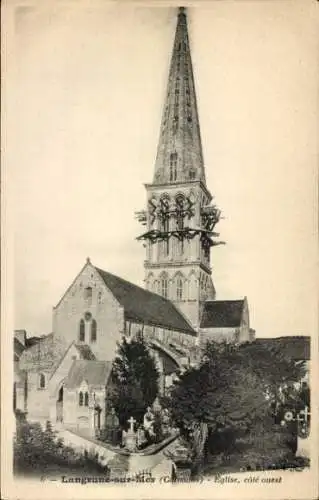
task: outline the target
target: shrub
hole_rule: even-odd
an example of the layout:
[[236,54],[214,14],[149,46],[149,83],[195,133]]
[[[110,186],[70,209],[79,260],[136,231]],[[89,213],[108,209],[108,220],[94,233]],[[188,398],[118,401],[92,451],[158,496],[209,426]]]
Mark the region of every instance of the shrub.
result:
[[82,468],[85,466],[94,466],[95,470],[103,470],[94,457],[90,456],[86,458],[82,456],[69,446],[65,446],[62,439],[58,438],[57,433],[53,430],[50,421],[47,422],[44,431],[39,423],[30,423],[25,420],[17,420],[17,428],[14,440],[14,472],[20,472],[37,471],[45,472],[50,466],[55,465],[59,467],[70,467],[70,466]]

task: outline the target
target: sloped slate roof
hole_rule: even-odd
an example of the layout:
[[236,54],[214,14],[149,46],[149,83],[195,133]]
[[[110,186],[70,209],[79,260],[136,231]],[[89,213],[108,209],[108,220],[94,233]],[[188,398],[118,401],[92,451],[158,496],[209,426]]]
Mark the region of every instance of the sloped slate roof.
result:
[[20,359],[20,355],[21,355],[25,348],[21,342],[16,338],[14,338],[14,361],[18,361]]
[[111,373],[112,366],[112,362],[108,361],[79,360],[73,362],[73,363],[68,374],[65,384],[66,388],[73,389],[79,387],[84,380],[88,383],[89,386],[105,386]]
[[[68,345],[60,342],[59,339],[55,338],[53,333],[48,334],[48,335],[41,337],[37,343],[23,350],[20,357],[20,368],[28,370],[36,369],[40,369],[52,372],[57,368],[62,358],[66,353],[70,347],[71,344]],[[75,344],[75,346],[79,352],[82,359],[87,360],[96,360],[95,356],[87,344]]]
[[197,335],[192,327],[171,301],[162,297],[159,295],[144,289],[127,281],[103,270],[96,268],[103,280],[105,284],[119,302],[124,307],[125,315],[125,319],[156,326],[161,326],[170,329],[184,332],[193,335]]
[[26,348],[31,347],[36,344],[41,340],[41,337],[38,337],[34,336],[32,337],[27,337],[26,340]]
[[204,307],[200,325],[200,328],[218,328],[239,327],[241,323],[242,316],[244,303],[244,300],[226,300],[220,301],[216,300],[214,301],[205,301]]
[[52,333],[39,339],[39,342],[24,350],[21,355],[20,360],[20,369],[31,370],[41,369],[49,371],[53,370],[56,365],[59,361],[66,350],[65,346],[55,339]]
[[256,338],[255,341],[258,344],[271,347],[280,347],[281,351],[296,361],[301,360],[310,360],[310,336],[284,336],[286,337],[268,338]]

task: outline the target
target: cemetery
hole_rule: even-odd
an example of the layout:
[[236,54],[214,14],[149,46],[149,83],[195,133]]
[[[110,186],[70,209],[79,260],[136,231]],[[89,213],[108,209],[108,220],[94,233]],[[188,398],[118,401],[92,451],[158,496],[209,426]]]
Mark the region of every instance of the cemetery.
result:
[[112,407],[106,417],[106,421],[105,428],[96,431],[96,439],[113,449],[122,454],[131,453],[151,454],[165,446],[178,435],[178,429],[172,426],[169,414],[168,409],[161,407],[156,399],[152,407],[148,407],[140,423],[132,416],[128,419],[126,428],[121,428],[118,417],[115,411],[114,407]]
[[[56,427],[52,433],[49,426],[43,436],[39,428],[33,430],[24,424],[26,431],[34,433],[34,450],[24,444],[26,433],[18,432],[16,439],[16,459],[23,465],[25,458],[44,454],[48,463],[60,463],[63,453],[72,458],[75,465],[89,459],[113,478],[148,471],[162,475],[164,470],[172,480],[190,480],[199,475],[273,469],[302,468],[309,466],[310,393],[308,382],[297,382],[305,374],[302,366],[283,354],[281,349],[274,350],[264,346],[249,344],[238,347],[227,344],[211,344],[207,345],[200,364],[181,373],[175,381],[168,396],[162,397],[158,386],[159,375],[142,339],[135,339],[128,344],[124,342],[119,345],[118,354],[113,363],[112,389],[105,404],[106,410],[102,425],[91,436],[81,428]],[[42,464],[42,458],[32,461]],[[56,431],[58,440],[52,438]]]

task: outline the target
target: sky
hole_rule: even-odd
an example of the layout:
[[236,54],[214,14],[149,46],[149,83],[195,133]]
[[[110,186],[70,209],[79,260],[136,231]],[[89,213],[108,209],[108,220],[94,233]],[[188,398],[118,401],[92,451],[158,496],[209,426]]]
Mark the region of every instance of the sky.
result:
[[[5,123],[5,184],[10,233],[8,252],[12,265],[7,273],[14,299],[14,328],[25,328],[29,335],[47,334],[52,330],[52,309],[90,256],[93,264],[143,286],[144,247],[135,239],[144,230],[134,218],[134,212],[144,208],[146,201],[144,184],[152,181],[165,90],[176,22],[176,8],[166,4],[153,5],[98,1],[44,1],[25,4],[15,9],[6,46]],[[218,228],[226,245],[213,248],[211,260],[218,300],[248,297],[251,323],[258,337],[313,334],[317,318],[317,227],[318,79],[318,10],[312,1],[210,1],[188,8],[188,23],[198,102],[207,184],[224,216]]]

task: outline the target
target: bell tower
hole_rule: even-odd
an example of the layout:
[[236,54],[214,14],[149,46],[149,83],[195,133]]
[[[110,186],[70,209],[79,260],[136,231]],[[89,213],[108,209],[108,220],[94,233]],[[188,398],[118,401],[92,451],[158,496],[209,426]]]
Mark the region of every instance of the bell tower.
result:
[[220,218],[220,212],[216,206],[212,204],[212,197],[206,185],[205,173],[195,89],[185,8],[181,7],[178,11],[177,25],[169,72],[167,90],[162,119],[153,180],[152,184],[146,184],[147,198],[147,209],[136,214],[140,222],[146,226],[146,232],[137,238],[143,241],[146,248],[145,273],[146,288],[171,300],[189,320],[194,328],[199,327],[201,305],[206,299],[215,300],[215,290],[211,275],[210,259],[211,247],[221,243],[212,239],[220,235],[213,231]]

